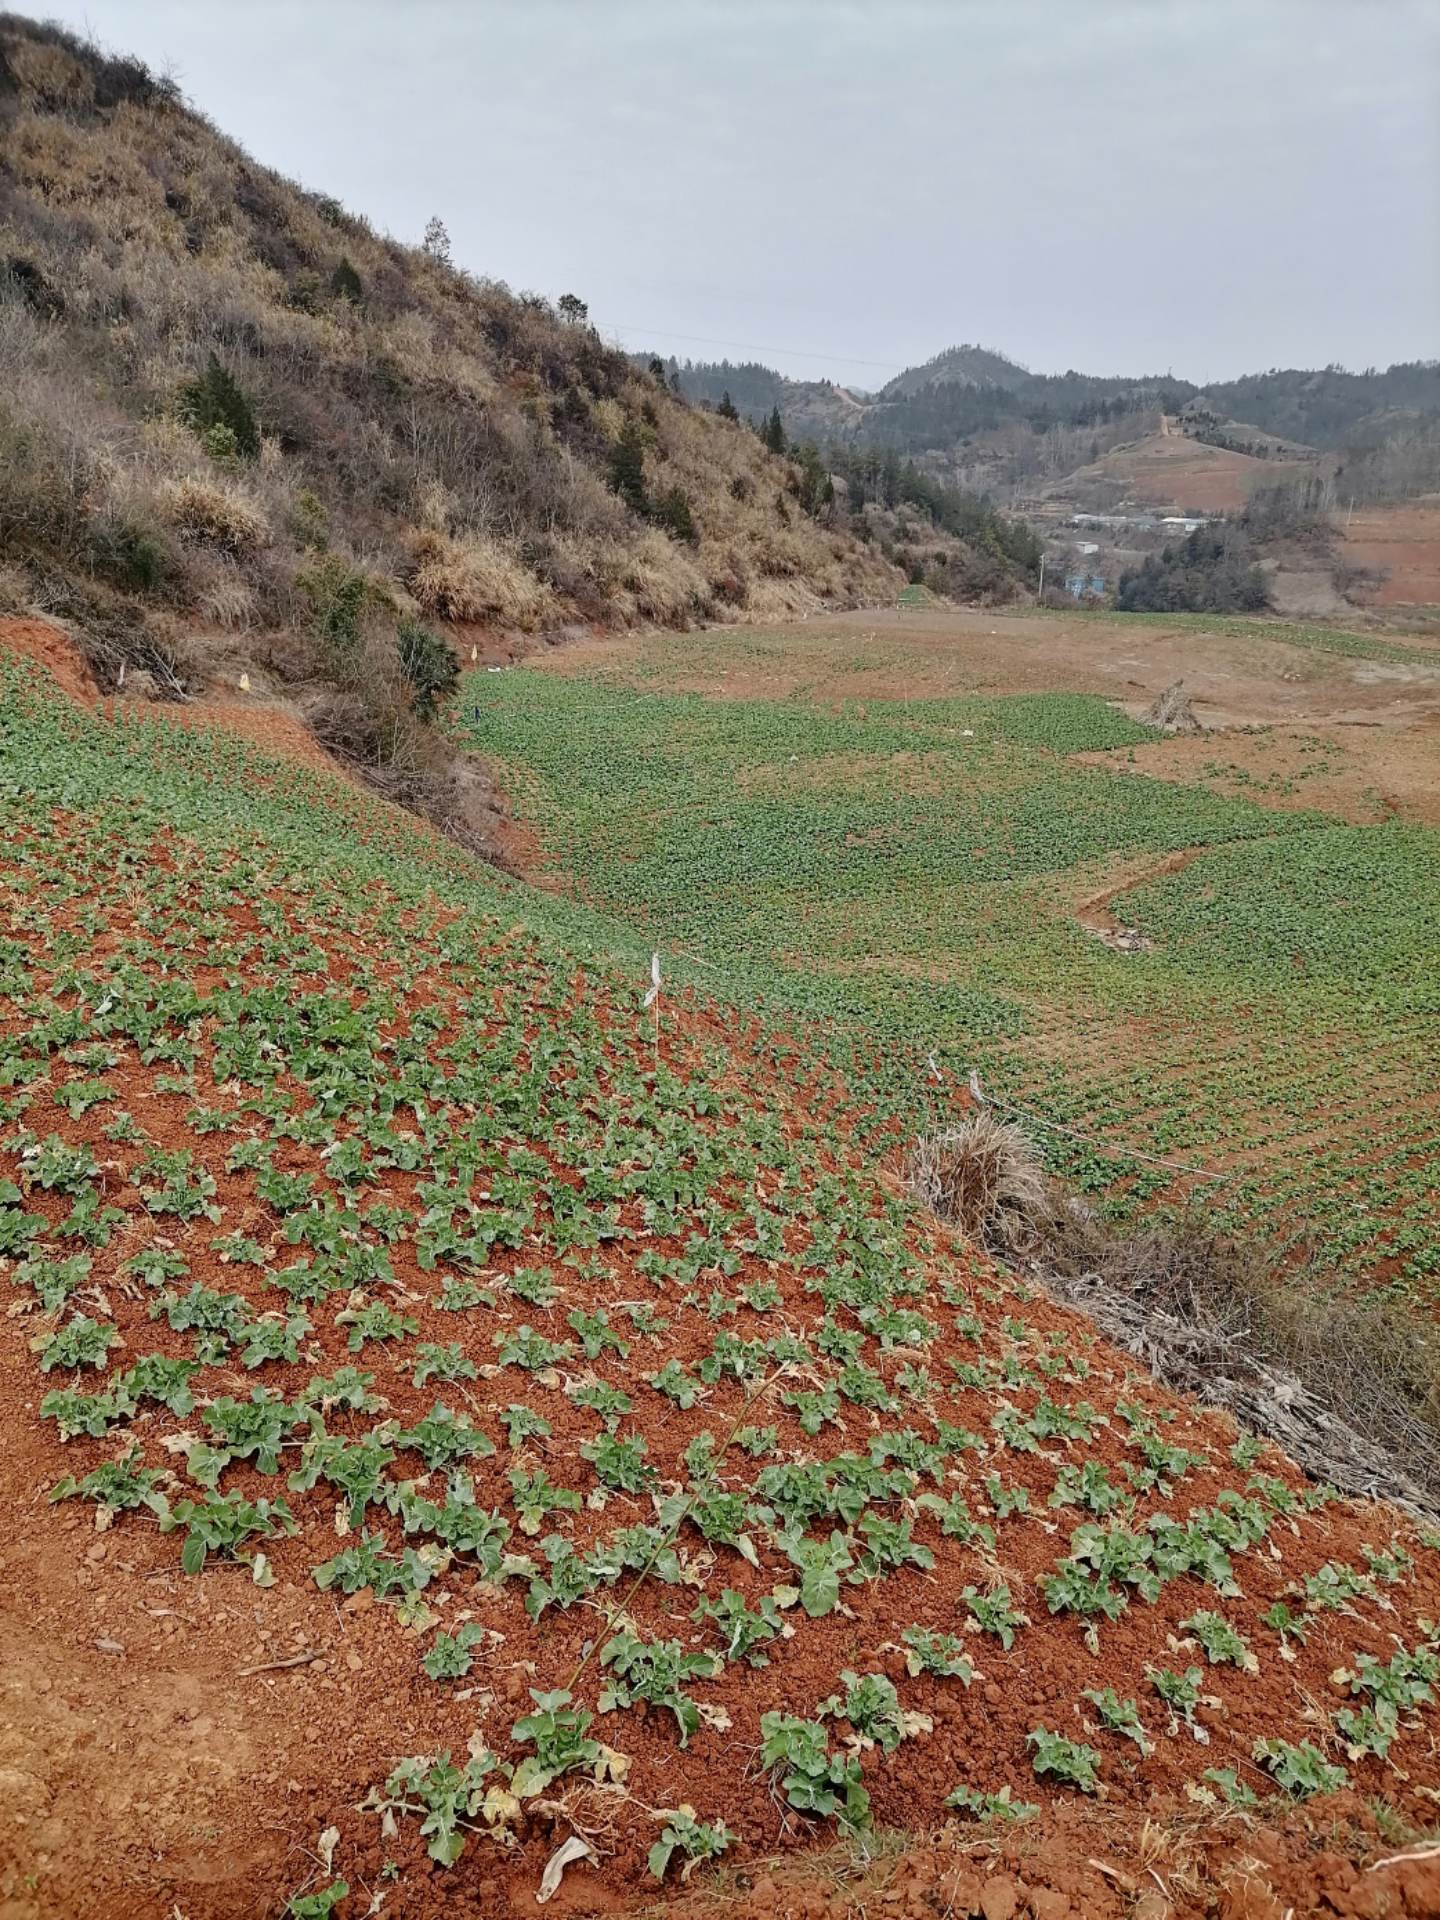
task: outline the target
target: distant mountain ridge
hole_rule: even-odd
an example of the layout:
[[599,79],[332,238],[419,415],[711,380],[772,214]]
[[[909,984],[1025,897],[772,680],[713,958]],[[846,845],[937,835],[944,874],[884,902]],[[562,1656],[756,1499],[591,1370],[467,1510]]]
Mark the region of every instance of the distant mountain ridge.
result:
[[[1404,498],[1440,488],[1440,361],[1418,361],[1355,373],[1336,366],[1313,370],[1275,369],[1204,387],[1169,373],[1140,375],[1036,374],[995,349],[968,343],[950,347],[868,393],[827,380],[795,381],[761,362],[668,362],[667,374],[687,397],[717,407],[727,394],[741,415],[758,423],[778,408],[788,440],[826,450],[833,465],[844,453],[896,453],[946,485],[992,496],[1019,510],[1067,495],[1069,477],[1096,472],[1111,450],[1160,444],[1167,434],[1257,459],[1241,486],[1270,484],[1286,470],[1345,477],[1345,492],[1361,499]],[[1189,493],[1171,506],[1192,507],[1203,494]],[[1215,501],[1235,488],[1225,476]]]
[[1218,421],[1235,422],[1307,449],[1335,450],[1387,436],[1398,423],[1440,415],[1440,360],[1404,363],[1357,373],[1335,366],[1315,370],[1275,369],[1205,386],[1170,374],[1096,376],[1072,370],[1059,374],[1035,374],[994,349],[968,343],[946,349],[928,361],[902,371],[872,395],[825,381],[797,381],[759,362],[668,362],[688,397],[717,403],[726,391],[742,414],[756,415],[778,405],[792,438],[870,443],[917,455],[941,450],[1019,421],[1040,432],[1053,426],[1086,427],[1145,413],[1177,414],[1197,399]]

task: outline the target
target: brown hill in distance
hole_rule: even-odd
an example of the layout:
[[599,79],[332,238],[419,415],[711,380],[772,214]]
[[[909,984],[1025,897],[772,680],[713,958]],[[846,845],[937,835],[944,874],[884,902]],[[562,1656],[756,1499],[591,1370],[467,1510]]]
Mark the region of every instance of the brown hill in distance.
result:
[[1168,430],[1113,449],[1044,489],[1046,498],[1072,501],[1078,508],[1101,511],[1124,504],[1165,513],[1234,514],[1241,512],[1255,488],[1293,480],[1303,467],[1296,460],[1268,460],[1217,446]]

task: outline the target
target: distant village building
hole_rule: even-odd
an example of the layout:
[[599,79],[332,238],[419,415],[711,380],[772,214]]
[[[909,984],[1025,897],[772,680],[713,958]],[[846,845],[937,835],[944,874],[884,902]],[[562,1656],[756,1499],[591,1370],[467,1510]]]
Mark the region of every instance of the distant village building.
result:
[[1077,600],[1103,597],[1107,589],[1106,579],[1103,575],[1081,571],[1076,571],[1066,575],[1064,583],[1066,591]]

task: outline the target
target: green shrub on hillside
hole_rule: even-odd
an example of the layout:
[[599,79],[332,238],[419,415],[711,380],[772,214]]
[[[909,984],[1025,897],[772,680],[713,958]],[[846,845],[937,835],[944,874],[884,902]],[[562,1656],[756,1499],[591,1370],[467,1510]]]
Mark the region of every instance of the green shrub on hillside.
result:
[[424,719],[432,719],[438,703],[452,695],[458,681],[459,667],[453,651],[446,641],[419,622],[404,619],[400,624],[396,636],[396,647],[404,673],[411,687],[414,710]]
[[610,481],[613,488],[636,514],[644,514],[650,509],[644,474],[644,435],[639,423],[628,419],[610,457]]
[[668,489],[656,498],[652,510],[652,519],[674,537],[692,545],[698,545],[699,537],[688,496],[683,488],[676,486]]
[[310,603],[316,635],[334,652],[341,656],[352,654],[359,644],[361,620],[367,589],[364,577],[350,569],[338,555],[325,555],[298,577],[298,584]]
[[259,428],[250,402],[234,377],[212,352],[203,375],[182,387],[177,408],[181,418],[199,433],[210,451],[206,435],[216,429],[226,429],[233,438],[233,451],[244,457],[252,458],[258,455],[260,448]]
[[348,258],[343,256],[331,276],[330,289],[331,297],[347,300],[357,306],[362,303],[364,296],[361,278]]

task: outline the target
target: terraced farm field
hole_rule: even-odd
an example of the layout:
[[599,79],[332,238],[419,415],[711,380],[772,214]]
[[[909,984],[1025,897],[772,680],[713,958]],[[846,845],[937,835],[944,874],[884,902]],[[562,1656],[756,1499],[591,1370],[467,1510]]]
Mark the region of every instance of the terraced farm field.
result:
[[[576,684],[529,673],[484,677],[466,695],[524,768],[554,852],[646,934],[498,876],[338,777],[211,729],[71,701],[33,662],[9,658],[0,687],[0,1253],[5,1281],[0,1628],[6,1648],[0,1896],[8,1920],[75,1914],[419,1920],[533,1911],[544,1867],[569,1845],[555,1912],[608,1913],[692,1888],[686,1912],[831,1920],[842,1913],[1129,1916],[1434,1910],[1440,1866],[1405,1844],[1434,1820],[1440,1533],[1393,1508],[1342,1501],[1260,1441],[1160,1390],[1086,1325],[909,1208],[850,1123],[882,1073],[845,1083],[806,1032],[735,1018],[736,978],[844,1017],[873,1020],[882,1069],[923,1003],[948,1062],[981,1040],[987,1073],[1019,1059],[1034,984],[1066,977],[1143,1025],[1142,974],[1053,913],[1057,848],[1077,874],[1199,843],[1218,849],[1271,931],[1252,960],[1254,1004],[1282,1006],[1283,938],[1258,862],[1282,835],[1325,885],[1362,885],[1344,828],[1069,765],[1072,751],[1138,739],[1133,723],[1082,696],[839,716],[614,692],[589,722]],[[735,969],[722,998],[663,987],[658,1018],[640,1004],[652,925]],[[854,963],[899,879],[934,913],[883,977]],[[1202,980],[1231,977],[1198,895],[1163,891],[1146,924],[1195,947]],[[983,930],[996,959],[963,983],[928,978]],[[1339,937],[1310,960],[1322,982],[1358,964]],[[1400,828],[1381,836],[1394,874],[1424,849]],[[795,963],[765,944],[797,904]],[[571,736],[568,798],[546,743]],[[865,777],[907,755],[901,788]],[[1084,1019],[1049,1030],[1080,1052]],[[798,985],[802,939],[821,984]],[[894,1830],[938,1835],[905,1853]]]
[[[1111,622],[1046,623],[981,614],[866,628],[860,619],[767,634],[706,633],[603,644],[467,683],[461,706],[469,736],[508,771],[519,809],[542,838],[549,885],[618,914],[699,981],[824,1020],[838,1046],[858,1038],[868,1074],[911,1117],[951,1098],[972,1072],[1039,1126],[1055,1167],[1116,1211],[1201,1191],[1222,1217],[1331,1279],[1439,1298],[1440,837],[1429,823],[1440,763],[1440,664],[1386,641],[1310,629]],[[1232,725],[1206,739],[1168,743],[1134,717],[1182,658],[1204,698],[1227,701]]]

